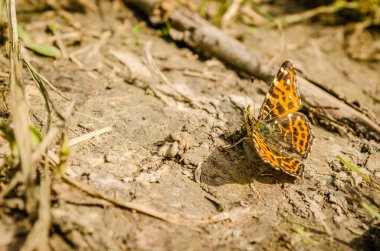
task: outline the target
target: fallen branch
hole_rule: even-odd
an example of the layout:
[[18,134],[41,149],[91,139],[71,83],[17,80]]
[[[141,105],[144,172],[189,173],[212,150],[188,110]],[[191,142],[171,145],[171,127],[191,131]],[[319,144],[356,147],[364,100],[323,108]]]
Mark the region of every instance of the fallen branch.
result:
[[[129,0],[125,2],[137,8],[149,17],[149,20],[155,25],[161,25],[170,20],[171,28],[169,34],[175,41],[183,41],[190,47],[207,56],[213,56],[239,70],[270,83],[275,73],[274,69],[256,53],[235,39],[227,35],[217,28],[213,26],[197,14],[190,11],[184,8],[175,9],[167,8],[167,5],[163,5],[160,0]],[[377,122],[366,116],[364,112],[330,93],[319,86],[299,76],[298,80],[300,88],[300,92],[306,108],[317,117],[327,118],[333,123],[343,124],[352,129],[357,135],[380,141],[380,126]],[[315,107],[333,107],[336,109],[324,109]]]

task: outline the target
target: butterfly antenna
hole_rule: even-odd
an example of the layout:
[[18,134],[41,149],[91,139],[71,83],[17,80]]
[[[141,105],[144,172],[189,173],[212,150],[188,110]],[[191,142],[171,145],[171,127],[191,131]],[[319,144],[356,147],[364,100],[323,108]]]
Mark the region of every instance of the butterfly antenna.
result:
[[[254,108],[253,115],[256,119],[256,113],[255,115],[256,109],[255,105],[256,105],[254,94],[255,95],[253,92],[253,102],[254,100],[253,104]],[[254,77],[252,76],[251,76],[251,83],[252,85],[254,81]]]

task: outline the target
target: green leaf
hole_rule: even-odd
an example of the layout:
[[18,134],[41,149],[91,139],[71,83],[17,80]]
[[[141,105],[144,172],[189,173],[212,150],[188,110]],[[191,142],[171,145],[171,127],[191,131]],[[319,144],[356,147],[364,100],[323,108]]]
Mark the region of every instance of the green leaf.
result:
[[141,33],[141,29],[142,31],[140,23],[139,23],[133,27],[132,32],[136,35],[140,33]]
[[70,148],[65,144],[63,144],[60,150],[60,152],[61,156],[68,157],[70,156],[71,152]]
[[293,229],[293,231],[297,233],[297,234],[304,235],[305,231],[304,227],[300,226],[295,226]]
[[46,44],[38,44],[34,42],[31,42],[27,44],[25,42],[25,47],[32,50],[37,53],[41,55],[50,57],[59,58],[61,57],[61,53],[59,49],[54,46]]
[[29,35],[25,29],[23,27],[19,26],[18,27],[18,34],[21,40],[23,40],[25,44],[29,42],[31,40]]
[[3,123],[1,124],[0,125],[0,137],[2,137],[6,140],[8,141],[10,148],[13,154],[16,155],[18,154],[16,139],[14,133],[13,129],[8,125],[10,124]]
[[248,33],[253,34],[254,34],[258,31],[257,28],[253,27],[249,27],[246,29]]
[[33,148],[34,148],[39,144],[40,144],[42,140],[42,136],[40,130],[37,128],[33,126],[29,126],[29,130],[31,131],[32,141]]
[[162,36],[166,37],[170,35],[171,25],[172,24],[168,21],[165,21],[165,25],[161,28]]
[[136,41],[132,38],[125,38],[123,41],[122,40],[123,44],[128,46],[134,44],[135,42]]
[[56,47],[52,45],[44,44],[39,44],[33,41],[27,31],[20,26],[18,26],[18,33],[19,37],[23,40],[25,47],[41,55],[50,57],[59,58],[61,57],[61,53],[59,49]]
[[54,32],[57,28],[58,27],[54,24],[50,24],[49,23],[48,28],[51,32]]

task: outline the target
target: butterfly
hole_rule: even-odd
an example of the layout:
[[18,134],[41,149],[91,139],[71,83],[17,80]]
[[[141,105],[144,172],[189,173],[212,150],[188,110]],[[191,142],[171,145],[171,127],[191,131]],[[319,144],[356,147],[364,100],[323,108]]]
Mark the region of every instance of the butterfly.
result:
[[303,159],[306,159],[310,151],[314,136],[307,118],[304,114],[297,112],[301,106],[301,101],[296,80],[296,73],[292,63],[289,61],[285,61],[280,68],[276,76],[272,82],[268,93],[265,98],[261,107],[257,118],[251,115],[249,106],[247,107],[245,117],[245,123],[248,134],[248,138],[252,140],[256,150],[263,161],[269,163],[274,169],[279,169],[288,174],[295,176],[302,176],[304,168]]

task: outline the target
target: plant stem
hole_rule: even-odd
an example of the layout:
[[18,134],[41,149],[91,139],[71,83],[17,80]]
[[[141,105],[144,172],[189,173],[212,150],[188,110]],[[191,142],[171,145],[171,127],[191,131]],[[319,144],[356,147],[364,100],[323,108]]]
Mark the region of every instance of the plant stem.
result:
[[11,118],[12,123],[17,144],[18,153],[20,158],[23,176],[26,192],[26,209],[29,214],[34,213],[36,208],[36,198],[34,193],[33,174],[34,166],[31,158],[32,154],[31,139],[28,127],[29,123],[29,118],[28,109],[25,98],[24,90],[22,82],[22,66],[20,58],[20,47],[17,29],[17,25],[15,0],[6,0],[9,28],[9,34],[10,44],[9,48],[10,60],[10,89],[9,94]]

